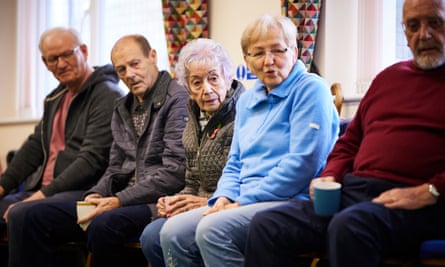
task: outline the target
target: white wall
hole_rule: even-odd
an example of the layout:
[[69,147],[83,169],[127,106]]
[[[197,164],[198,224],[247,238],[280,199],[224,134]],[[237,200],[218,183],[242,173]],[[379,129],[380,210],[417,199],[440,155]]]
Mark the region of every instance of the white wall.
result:
[[15,22],[16,5],[15,0],[0,0],[0,41],[0,57],[2,61],[2,65],[0,73],[0,79],[1,83],[0,88],[0,114],[4,114],[9,117],[13,116],[15,113],[16,100],[14,91],[16,80],[16,65],[15,60],[16,48],[16,20]]
[[[16,23],[15,18],[16,8],[16,4],[15,0],[0,0],[0,41],[0,57],[2,60],[2,67],[0,73],[0,79],[1,83],[0,90],[0,108],[5,116],[10,117],[16,113],[15,109],[16,105],[15,91],[16,73],[15,55],[16,53],[15,47],[16,39]],[[10,126],[0,125],[0,163],[5,169],[6,161],[5,163],[6,154],[8,150],[21,144],[26,136],[30,129],[21,125],[13,124],[7,124]]]
[[28,122],[12,123],[8,123],[0,124],[0,164],[5,170],[6,164],[6,156],[8,151],[19,148],[26,139],[29,134],[33,131],[35,123],[34,121],[26,121]]
[[348,96],[353,94],[355,90],[355,79],[357,75],[357,17],[358,1],[354,0],[325,0],[322,10],[322,19],[320,25],[320,32],[317,38],[317,54],[315,57],[320,73],[329,83],[338,82],[342,84],[344,95]]
[[[315,63],[318,68],[321,75],[327,80],[329,84],[336,82],[341,83],[343,92],[345,98],[350,100],[357,99],[357,83],[356,85],[357,69],[358,41],[358,1],[354,0],[325,0],[322,9],[321,20],[319,24],[319,32],[317,38],[317,44],[315,58]],[[351,117],[355,112],[357,107],[357,103],[344,103],[341,114],[342,117]]]
[[[241,35],[246,26],[252,21],[259,16],[266,13],[272,15],[281,15],[281,4],[280,0],[210,0],[210,15],[210,37],[224,46],[228,51],[234,63],[235,68],[240,65],[244,65],[241,49],[240,42]],[[243,83],[248,89],[253,84],[253,80],[244,80]]]

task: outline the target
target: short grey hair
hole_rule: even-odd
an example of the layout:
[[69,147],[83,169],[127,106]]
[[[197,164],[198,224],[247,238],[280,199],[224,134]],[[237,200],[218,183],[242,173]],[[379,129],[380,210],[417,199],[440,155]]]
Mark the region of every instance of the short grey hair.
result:
[[190,63],[204,63],[218,66],[221,68],[226,84],[231,84],[233,79],[233,65],[226,49],[220,44],[210,39],[204,38],[200,38],[192,40],[181,49],[177,63],[175,67],[175,72],[178,83],[188,88],[188,84],[187,80],[189,75],[189,69]]
[[76,45],[81,45],[84,43],[83,42],[80,35],[78,31],[73,28],[57,27],[46,30],[42,33],[40,37],[39,44],[39,49],[42,54],[43,50],[42,52],[43,47],[43,43],[46,38],[47,37],[54,34],[64,34],[71,35],[75,41]]
[[273,16],[265,14],[250,23],[245,29],[242,35],[241,40],[241,46],[243,54],[247,56],[249,44],[250,45],[255,42],[263,35],[270,31],[277,31],[281,33],[288,47],[297,47],[297,29],[295,25],[290,18],[283,16]]

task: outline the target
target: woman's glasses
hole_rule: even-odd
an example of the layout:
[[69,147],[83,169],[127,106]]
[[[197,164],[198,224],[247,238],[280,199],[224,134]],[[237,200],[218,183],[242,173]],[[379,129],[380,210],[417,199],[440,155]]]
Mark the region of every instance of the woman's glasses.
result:
[[269,53],[275,57],[279,57],[279,58],[283,57],[288,50],[287,46],[286,48],[273,48],[269,50],[254,50],[250,52],[247,52],[247,56],[252,58],[256,61],[263,61],[268,53]]

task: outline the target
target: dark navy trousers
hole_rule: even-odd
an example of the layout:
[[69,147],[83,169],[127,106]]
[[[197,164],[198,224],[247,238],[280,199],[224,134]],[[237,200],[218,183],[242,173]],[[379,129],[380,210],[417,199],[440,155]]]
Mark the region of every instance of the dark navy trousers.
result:
[[97,267],[104,266],[126,266],[127,259],[123,256],[125,242],[138,240],[139,236],[144,228],[151,220],[151,211],[147,204],[121,207],[104,213],[95,217],[91,222],[85,233],[77,223],[76,208],[76,202],[70,201],[37,205],[27,212],[23,232],[23,244],[21,254],[25,262],[24,266],[53,266],[57,263],[52,262],[54,250],[58,245],[73,241],[82,242],[86,242],[88,248],[93,254],[93,266]]
[[296,257],[297,253],[312,252],[325,253],[329,260],[330,267],[358,267],[379,266],[386,255],[414,257],[419,254],[420,243],[424,240],[436,238],[445,238],[445,207],[438,204],[417,210],[411,210],[389,209],[380,204],[372,203],[371,200],[382,192],[395,187],[403,187],[403,185],[379,179],[363,178],[347,174],[343,180],[341,206],[341,210],[332,217],[322,217],[315,214],[312,202],[293,200],[280,206],[257,213],[251,221],[245,255],[245,267],[278,266],[296,266]]

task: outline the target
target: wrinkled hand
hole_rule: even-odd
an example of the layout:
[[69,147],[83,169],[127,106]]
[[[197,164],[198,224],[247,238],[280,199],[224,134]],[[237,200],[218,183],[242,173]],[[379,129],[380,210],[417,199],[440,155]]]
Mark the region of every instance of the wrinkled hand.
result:
[[400,209],[413,210],[422,208],[431,205],[435,204],[437,202],[437,198],[432,195],[429,191],[428,184],[422,184],[422,185],[404,188],[396,188],[388,190],[382,193],[377,197],[372,200],[375,203],[379,203],[389,208],[396,209]]
[[166,211],[165,206],[165,197],[163,197],[159,200],[157,205],[159,214],[163,214],[165,217],[169,218],[178,214],[201,207],[207,205],[207,198],[197,196],[189,194],[185,194],[183,195],[176,195],[172,197],[169,197],[169,207]]
[[103,198],[101,197],[103,196],[97,193],[93,193],[88,195],[87,195],[84,200],[84,201],[89,202],[90,198],[91,199]]
[[[46,197],[41,190],[39,190],[27,198],[21,201],[22,202],[26,202],[36,200],[43,199],[47,198]],[[10,204],[3,215],[3,219],[7,222],[8,222],[8,216],[10,209],[16,204],[21,202]]]
[[46,197],[41,190],[40,190],[36,192],[27,198],[22,201],[24,202],[36,200],[45,199]]
[[239,202],[235,202],[233,203],[228,199],[225,197],[219,197],[211,208],[207,210],[203,213],[204,216],[223,210],[239,207],[241,206]]
[[160,197],[157,202],[156,206],[158,215],[158,217],[166,217],[165,205],[165,201],[167,197]]
[[116,197],[99,197],[98,199],[97,195],[93,196],[89,195],[85,198],[85,201],[93,204],[96,205],[95,209],[93,210],[88,214],[84,217],[78,219],[77,223],[80,224],[87,222],[91,220],[95,217],[107,211],[113,210],[119,208],[121,205],[120,200]]
[[326,177],[322,177],[314,178],[311,182],[309,188],[310,199],[313,201],[314,199],[314,184],[320,182],[332,181],[333,183],[335,180],[336,179],[332,176],[324,176]]

